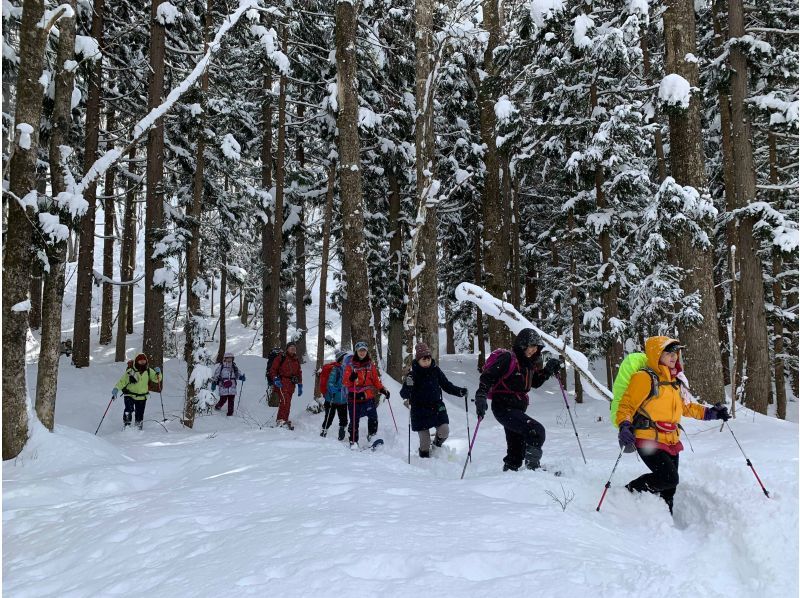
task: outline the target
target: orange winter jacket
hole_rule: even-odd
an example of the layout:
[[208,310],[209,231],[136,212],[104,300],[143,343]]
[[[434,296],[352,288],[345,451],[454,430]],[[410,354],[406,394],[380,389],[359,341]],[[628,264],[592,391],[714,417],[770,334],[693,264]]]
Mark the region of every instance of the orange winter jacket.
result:
[[[345,367],[343,381],[349,395],[355,394],[364,393],[364,400],[372,399],[384,388],[377,369],[377,368],[368,356],[364,361],[359,361],[354,356]],[[351,379],[354,372],[356,375],[355,380]]]
[[[632,376],[628,387],[620,400],[616,421],[617,425],[627,420],[633,422],[638,409],[653,422],[667,423],[667,427],[675,427],[674,432],[655,428],[635,429],[636,439],[651,440],[668,445],[679,444],[679,431],[675,425],[680,423],[682,415],[702,420],[706,409],[697,403],[684,403],[677,385],[659,385],[657,395],[645,403],[652,386],[651,375],[644,371],[639,371]],[[660,382],[672,384],[676,381],[666,366],[659,364],[661,354],[668,345],[680,341],[664,336],[647,338],[645,346],[648,367],[658,374]]]

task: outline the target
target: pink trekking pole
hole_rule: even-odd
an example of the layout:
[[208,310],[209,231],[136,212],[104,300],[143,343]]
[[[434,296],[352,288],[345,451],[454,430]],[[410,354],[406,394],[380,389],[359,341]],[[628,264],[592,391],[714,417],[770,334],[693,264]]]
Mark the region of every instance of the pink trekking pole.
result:
[[479,416],[476,426],[472,439],[469,446],[467,458],[465,462],[464,467],[462,470],[461,479],[463,479],[465,474],[466,469],[471,459],[471,454],[476,438],[480,424],[483,418]]
[[601,498],[597,507],[595,508],[598,513],[600,509],[607,492],[611,485],[611,480],[618,465],[625,449],[621,449],[617,459],[608,480],[605,485]]

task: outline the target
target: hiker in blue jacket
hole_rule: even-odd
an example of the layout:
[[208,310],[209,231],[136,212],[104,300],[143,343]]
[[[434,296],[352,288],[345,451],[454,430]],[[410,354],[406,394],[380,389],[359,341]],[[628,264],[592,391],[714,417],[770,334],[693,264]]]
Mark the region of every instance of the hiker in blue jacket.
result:
[[320,436],[325,437],[334,419],[338,414],[339,424],[338,440],[344,440],[348,419],[347,398],[343,386],[343,360],[347,353],[343,350],[337,350],[335,354],[335,362],[329,370],[325,385],[324,408],[324,417]]
[[415,359],[409,372],[404,378],[400,394],[406,406],[410,408],[411,429],[418,433],[420,442],[419,455],[422,459],[430,457],[431,445],[430,429],[435,427],[436,431],[432,446],[441,447],[449,435],[449,421],[445,405],[442,398],[442,391],[458,397],[466,396],[467,389],[454,386],[434,362],[429,346],[421,342],[415,346]]
[[531,328],[524,328],[516,337],[511,351],[500,349],[493,352],[487,360],[480,378],[479,387],[475,396],[476,413],[482,419],[488,409],[487,398],[492,399],[492,411],[496,419],[505,429],[507,448],[503,471],[517,471],[524,461],[527,469],[537,469],[540,465],[543,445],[545,441],[545,427],[525,413],[529,403],[528,393],[532,387],[537,388],[560,370],[561,362],[557,359],[549,359],[544,366],[541,353],[544,345],[539,334]]

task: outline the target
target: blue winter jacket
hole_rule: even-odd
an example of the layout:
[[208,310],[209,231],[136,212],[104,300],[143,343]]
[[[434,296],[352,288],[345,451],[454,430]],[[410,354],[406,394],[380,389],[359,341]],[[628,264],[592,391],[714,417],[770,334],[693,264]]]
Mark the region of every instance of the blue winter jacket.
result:
[[327,383],[326,393],[324,398],[324,400],[333,404],[346,404],[347,398],[343,388],[343,374],[344,366],[340,364],[332,368]]

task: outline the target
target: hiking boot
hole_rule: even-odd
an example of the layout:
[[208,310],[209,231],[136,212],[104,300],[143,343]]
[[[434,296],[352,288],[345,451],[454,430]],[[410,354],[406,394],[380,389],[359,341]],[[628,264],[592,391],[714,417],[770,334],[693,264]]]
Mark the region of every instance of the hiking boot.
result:
[[526,469],[531,470],[537,470],[540,466],[540,460],[542,456],[542,452],[541,448],[537,446],[532,445],[527,447],[525,454],[525,465]]
[[214,410],[217,411],[221,411],[222,408],[219,406],[214,406]]
[[433,441],[433,446],[438,448],[442,447],[446,439],[443,439],[437,436],[436,436]]
[[141,431],[143,430],[143,421],[138,421],[134,423],[136,424],[135,425],[138,430]]
[[320,437],[321,437],[325,438],[327,435],[327,429],[323,428],[320,433]]
[[520,466],[514,466],[510,465],[506,462],[503,467],[503,472],[510,471],[518,471],[519,467]]
[[374,437],[378,434],[376,433],[372,434],[368,434],[367,439],[368,442],[371,442]]
[[420,459],[421,458],[430,458],[430,452],[429,450],[425,450],[419,449],[418,451]]
[[340,441],[344,440],[346,432],[346,428],[344,426],[340,426],[339,429],[338,436],[338,440]]
[[352,450],[359,450],[359,447],[357,442],[353,442],[352,440],[349,444],[349,448]]

